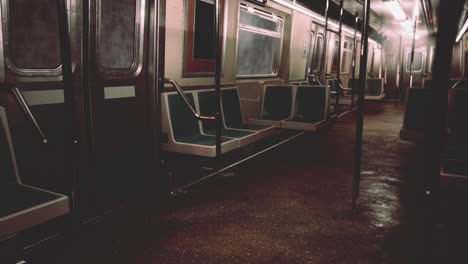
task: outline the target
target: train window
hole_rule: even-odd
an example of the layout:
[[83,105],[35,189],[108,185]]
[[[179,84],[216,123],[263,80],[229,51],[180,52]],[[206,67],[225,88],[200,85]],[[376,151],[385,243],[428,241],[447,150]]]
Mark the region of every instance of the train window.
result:
[[215,34],[214,29],[214,21],[213,17],[214,11],[214,3],[198,0],[195,3],[195,19],[194,42],[194,52],[193,57],[197,60],[214,60],[214,38]]
[[430,73],[432,73],[433,60],[434,54],[434,48],[436,47],[432,46],[430,48],[429,56],[428,71]]
[[6,63],[10,65],[13,70],[17,70],[19,74],[26,72],[35,72],[42,68],[39,75],[47,75],[51,73],[58,76],[60,73],[59,68],[61,63],[60,52],[60,44],[58,28],[58,20],[55,0],[37,0],[33,1],[27,0],[15,0],[13,1],[8,1],[7,24],[8,33],[6,43],[8,52]]
[[331,73],[336,73],[337,71],[338,65],[338,61],[339,43],[338,36],[336,36],[336,39],[334,45],[333,59],[332,62]]
[[310,73],[311,73],[311,62],[313,58],[313,53],[314,41],[314,37],[315,35],[313,31],[311,31],[309,41],[309,45],[307,58],[306,67],[306,75]]
[[98,62],[101,67],[105,69],[130,69],[135,60],[135,48],[136,22],[137,0],[121,0],[117,1],[113,0],[100,0],[99,3],[98,42]]
[[279,69],[279,63],[281,50],[283,27],[283,19],[279,17],[241,4],[239,18],[237,53],[237,77],[272,77],[277,76]]
[[367,72],[370,73],[371,73],[373,68],[375,55],[374,45],[370,44],[368,48],[368,52],[367,67]]
[[[420,51],[414,51],[413,67],[412,68],[413,72],[419,72],[423,70],[423,62],[424,64],[423,57],[423,53]],[[409,73],[411,66],[411,52],[408,52],[406,58],[407,56],[406,65],[406,71],[408,71]]]
[[313,71],[319,71],[321,67],[322,58],[323,54],[324,44],[324,39],[323,34],[318,34],[317,37],[316,42],[314,55],[313,60],[313,65],[312,67]]
[[342,54],[341,69],[341,73],[346,74],[350,73],[351,67],[352,58],[353,50],[353,42],[348,40],[345,40],[344,42]]
[[[186,77],[212,76],[215,70],[214,51],[214,0],[185,0],[186,14],[185,42],[183,75]],[[221,20],[220,33],[221,43],[223,43],[224,22],[224,0],[220,0],[220,22]]]

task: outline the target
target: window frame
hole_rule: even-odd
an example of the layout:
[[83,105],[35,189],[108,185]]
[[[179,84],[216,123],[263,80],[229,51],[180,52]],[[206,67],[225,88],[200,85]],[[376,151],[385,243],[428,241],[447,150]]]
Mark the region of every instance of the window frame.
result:
[[[182,78],[207,77],[213,77],[215,73],[215,60],[195,60],[194,57],[195,26],[196,12],[196,0],[184,0],[184,34],[183,47],[182,70]],[[221,66],[221,76],[223,76],[225,51],[226,40],[224,32],[227,32],[227,26],[225,21],[227,6],[225,0],[220,0],[220,32],[221,54],[222,63]],[[207,0],[210,2],[214,0]],[[201,1],[207,2],[206,0]]]
[[[53,81],[58,78],[61,79],[62,71],[62,66],[61,62],[56,68],[23,68],[16,65],[13,60],[10,53],[9,28],[10,21],[9,16],[9,6],[10,2],[15,0],[1,0],[2,11],[1,12],[1,20],[2,18],[0,34],[2,38],[3,50],[0,50],[2,53],[4,59],[5,65],[8,69],[16,75],[20,77],[43,77],[52,78]],[[72,7],[77,5],[70,0],[66,1],[67,8],[67,12],[69,23],[69,29],[73,28],[76,20],[76,14],[70,12]],[[69,35],[72,37],[72,34]]]
[[[340,71],[341,70],[340,74],[351,74],[353,52],[355,47],[354,46],[354,42],[352,39],[345,37],[344,42],[343,40],[343,45],[341,59],[343,61],[339,62],[341,63]],[[344,62],[346,53],[349,53],[349,57],[347,62],[346,64],[348,65],[344,65],[343,62]],[[346,43],[350,44],[351,48],[348,49],[344,47]],[[347,69],[347,71],[344,70]]]
[[[275,78],[279,76],[281,68],[284,40],[284,33],[285,19],[281,16],[243,3],[240,3],[238,10],[237,25],[236,44],[235,67],[235,73],[236,79],[262,78]],[[240,16],[242,7],[248,11],[258,15],[265,17],[274,21],[280,21],[279,40],[279,45],[274,59],[273,68],[273,73],[269,74],[245,74],[239,75],[237,72],[238,55],[239,41],[239,34],[241,30],[243,30],[255,33],[253,29],[257,27],[247,25],[243,27],[240,22]],[[268,30],[262,29],[257,31],[261,31],[268,35]]]
[[434,53],[435,49],[435,45],[431,45],[429,48],[429,54],[427,66],[429,67],[427,69],[428,73],[432,73],[433,63],[435,52]]
[[330,73],[332,73],[336,74],[338,71],[338,64],[342,63],[340,62],[338,62],[339,49],[339,45],[340,41],[339,40],[340,36],[338,34],[334,33],[333,33],[331,34],[330,35],[330,41],[331,43],[334,39],[335,43],[333,45],[333,49],[331,62],[330,69]]
[[315,30],[314,30],[311,28],[308,33],[309,35],[308,52],[306,60],[306,70],[305,75],[307,79],[307,75],[311,74],[312,68],[312,63],[314,54],[315,44]]
[[95,61],[98,72],[104,78],[112,78],[110,79],[118,78],[135,77],[139,75],[142,70],[144,45],[144,38],[146,14],[145,9],[147,2],[146,0],[136,0],[135,13],[135,19],[134,24],[135,28],[134,35],[133,62],[129,68],[107,68],[100,64],[101,54],[100,49],[101,45],[100,41],[101,33],[101,0],[97,0],[96,3],[96,13],[95,11],[96,23],[95,27],[96,33],[96,47],[95,51],[96,55]]
[[[417,52],[421,53],[421,69],[419,70],[412,70],[412,73],[419,73],[424,71],[425,65],[426,55],[424,50],[422,49],[416,49],[414,50],[415,54]],[[405,71],[409,73],[411,69],[409,68],[410,66],[411,52],[413,51],[409,50],[408,50],[405,55]],[[414,68],[414,63],[413,66]]]
[[[324,34],[320,32],[320,33],[317,34],[315,40],[314,49],[312,59],[312,63],[311,68],[312,72],[320,72],[322,67],[322,63],[323,63],[322,59],[325,48],[325,38]],[[317,65],[315,62],[317,56],[319,56],[318,58]],[[318,45],[321,42],[318,40],[321,39],[322,46]],[[321,47],[320,51],[318,51],[318,48]]]

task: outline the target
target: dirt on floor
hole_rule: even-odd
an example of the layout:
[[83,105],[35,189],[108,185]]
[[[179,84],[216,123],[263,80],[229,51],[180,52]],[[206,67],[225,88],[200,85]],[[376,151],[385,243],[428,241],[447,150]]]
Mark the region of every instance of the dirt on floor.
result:
[[366,103],[359,209],[354,215],[351,208],[355,131],[355,117],[350,113],[324,132],[308,133],[292,142],[246,163],[229,174],[196,186],[185,195],[163,199],[148,197],[144,202],[116,214],[110,223],[88,228],[59,251],[44,251],[38,263],[131,263],[467,263],[468,227],[465,192],[459,183],[448,182],[443,184],[441,199],[436,204],[421,191],[418,175],[422,164],[418,143],[401,141],[398,134],[402,124],[404,106],[390,103]]

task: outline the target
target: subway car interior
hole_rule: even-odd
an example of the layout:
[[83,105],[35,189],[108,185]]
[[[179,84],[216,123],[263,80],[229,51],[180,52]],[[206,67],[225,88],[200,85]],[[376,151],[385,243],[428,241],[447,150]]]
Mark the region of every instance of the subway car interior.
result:
[[434,263],[468,263],[468,82],[465,77],[468,71],[468,2],[457,0],[21,0],[0,0],[0,263]]

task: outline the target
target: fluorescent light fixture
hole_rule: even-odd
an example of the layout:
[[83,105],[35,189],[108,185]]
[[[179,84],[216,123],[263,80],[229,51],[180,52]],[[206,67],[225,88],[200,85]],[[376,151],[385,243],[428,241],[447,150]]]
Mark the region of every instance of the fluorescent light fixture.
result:
[[400,21],[400,25],[407,31],[412,32],[414,27],[413,23],[409,20],[405,20],[401,22]]
[[384,3],[388,9],[389,9],[395,18],[395,19],[400,20],[404,20],[408,17],[407,16],[402,7],[399,1],[400,0],[384,0]]
[[[289,8],[302,13],[319,21],[320,22],[325,23],[325,18],[318,14],[302,6],[295,3],[296,2],[293,3],[287,0],[272,0],[272,1]],[[352,29],[343,25],[342,30],[350,34],[354,34],[354,29]],[[333,27],[335,28],[339,28],[338,24],[334,22],[329,20],[328,25]],[[361,35],[358,31],[357,36],[357,37],[361,38]],[[376,43],[376,42],[370,39],[369,38],[369,42],[371,42]]]
[[456,38],[456,42],[459,42],[465,33],[468,28],[468,19],[467,19],[464,24],[462,28],[458,34]]

